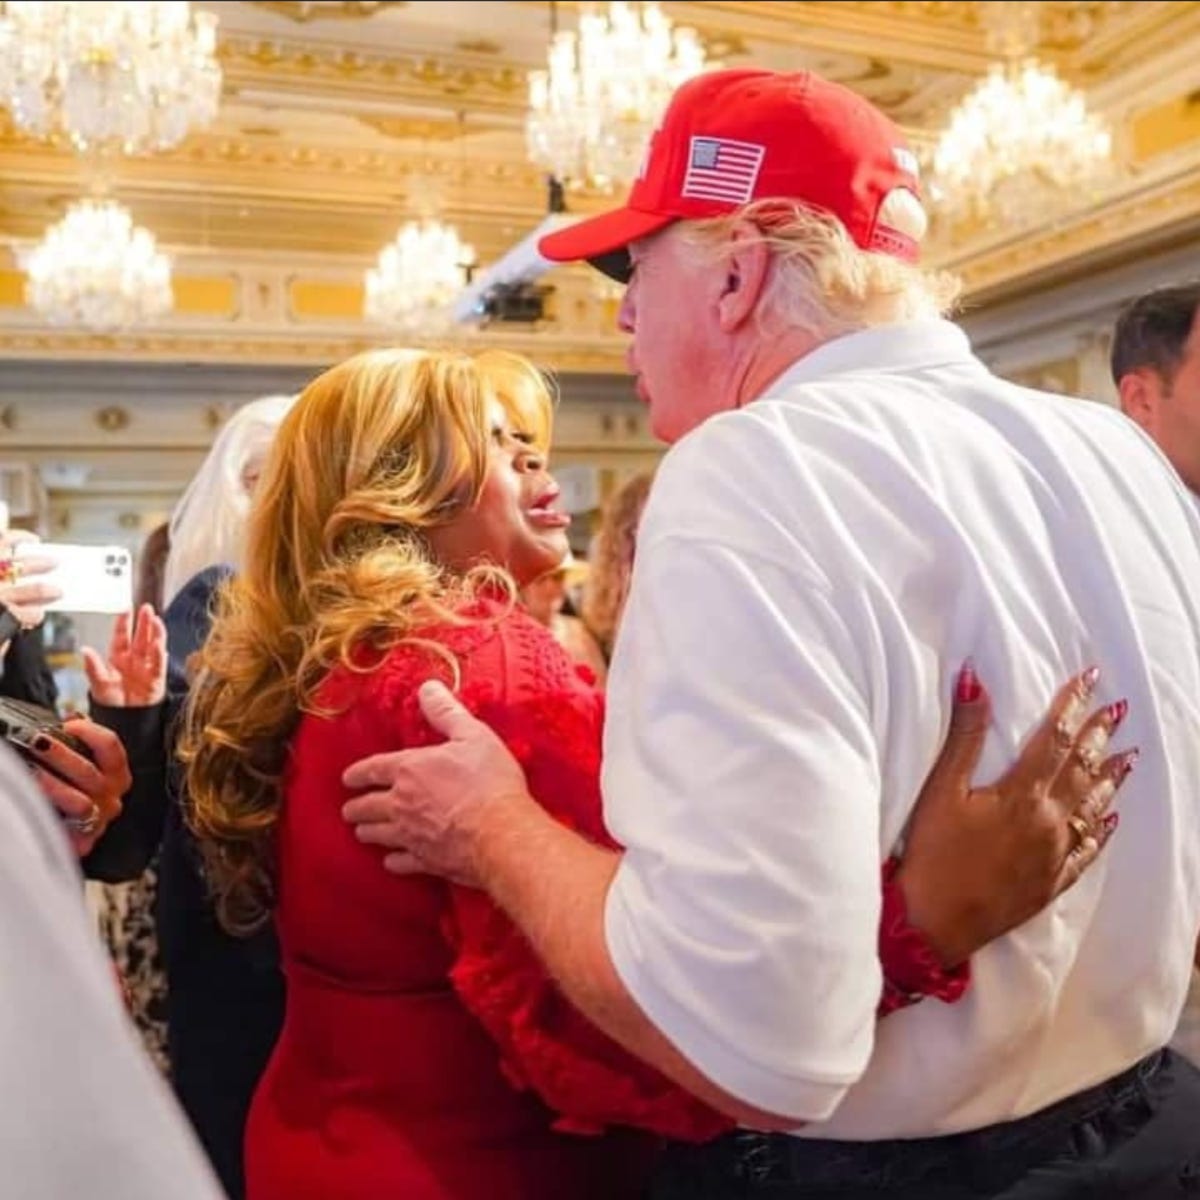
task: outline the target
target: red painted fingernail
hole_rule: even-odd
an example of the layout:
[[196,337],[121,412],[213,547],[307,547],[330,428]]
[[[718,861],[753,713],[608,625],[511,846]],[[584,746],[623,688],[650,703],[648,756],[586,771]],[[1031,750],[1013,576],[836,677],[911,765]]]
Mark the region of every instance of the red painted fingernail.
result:
[[1108,814],[1103,818],[1102,823],[1106,835],[1110,835],[1117,827],[1119,823],[1119,813],[1113,812]]
[[969,658],[963,663],[957,678],[955,697],[956,701],[962,703],[969,703],[978,700],[982,690],[974,668],[973,660]]
[[1126,699],[1121,699],[1108,706],[1107,715],[1111,730],[1115,730],[1123,720],[1127,714],[1128,710],[1128,703]]
[[1117,776],[1116,781],[1118,786],[1122,783],[1134,767],[1140,756],[1140,748],[1135,747],[1124,754],[1117,767]]
[[1098,666],[1091,666],[1083,672],[1081,677],[1082,683],[1086,691],[1091,692],[1094,688],[1100,676],[1100,670]]

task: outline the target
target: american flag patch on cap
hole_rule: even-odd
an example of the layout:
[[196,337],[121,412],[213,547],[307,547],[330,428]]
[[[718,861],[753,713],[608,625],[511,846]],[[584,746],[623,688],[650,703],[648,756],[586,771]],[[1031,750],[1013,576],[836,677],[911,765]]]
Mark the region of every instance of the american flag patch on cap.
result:
[[692,137],[687,169],[681,192],[683,198],[714,200],[736,204],[743,204],[749,201],[753,193],[765,153],[764,145],[709,137]]

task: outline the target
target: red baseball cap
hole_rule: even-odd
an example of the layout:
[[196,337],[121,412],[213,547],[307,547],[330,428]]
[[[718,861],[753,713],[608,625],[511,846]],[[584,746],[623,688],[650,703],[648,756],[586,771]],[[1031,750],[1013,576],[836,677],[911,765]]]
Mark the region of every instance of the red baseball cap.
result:
[[868,101],[847,88],[807,72],[785,73],[744,68],[703,73],[679,86],[650,141],[642,168],[623,207],[584,220],[540,240],[539,251],[551,261],[589,260],[615,278],[628,278],[626,245],[680,219],[702,219],[726,214],[761,198],[799,201],[838,217],[858,247],[915,262],[919,247],[914,239],[879,222],[882,201],[897,187],[920,196],[916,158],[893,123]]

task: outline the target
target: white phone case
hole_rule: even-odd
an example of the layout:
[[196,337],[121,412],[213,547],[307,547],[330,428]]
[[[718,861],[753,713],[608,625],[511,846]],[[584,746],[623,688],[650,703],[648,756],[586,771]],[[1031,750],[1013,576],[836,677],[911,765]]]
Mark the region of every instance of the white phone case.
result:
[[44,606],[47,611],[114,614],[129,612],[132,606],[132,561],[129,551],[123,547],[37,542],[21,542],[15,548],[17,557],[43,557],[55,560],[55,567],[51,572],[35,577],[60,589],[63,594],[60,599]]

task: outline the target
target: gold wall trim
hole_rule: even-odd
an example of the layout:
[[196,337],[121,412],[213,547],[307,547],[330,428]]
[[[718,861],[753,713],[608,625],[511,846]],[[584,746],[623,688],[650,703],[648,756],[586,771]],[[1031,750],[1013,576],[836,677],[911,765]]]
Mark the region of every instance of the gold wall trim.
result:
[[333,20],[356,20],[370,18],[382,10],[407,7],[408,0],[343,0],[339,2],[310,3],[305,0],[246,0],[251,6],[275,13],[299,24]]
[[240,310],[240,284],[236,277],[231,274],[218,276],[176,275],[172,282],[174,297],[175,312],[181,315],[222,317],[236,320]]
[[[0,359],[39,359],[56,358],[103,361],[250,363],[264,365],[330,365],[365,350],[396,343],[396,339],[383,336],[322,337],[306,330],[289,337],[217,337],[207,334],[103,335],[59,332],[9,330],[0,330]],[[486,338],[468,335],[455,340],[469,349],[498,346],[523,354],[550,370],[565,373],[600,374],[625,374],[624,345],[575,343],[534,334],[509,336],[492,334]]]
[[289,309],[291,316],[300,321],[361,320],[363,316],[364,291],[363,284],[294,278],[287,284]]
[[528,84],[524,67],[456,63],[417,55],[377,54],[344,47],[315,47],[311,44],[233,35],[223,36],[217,48],[228,90],[235,95],[240,87],[261,86],[268,81],[275,87],[309,90],[317,81],[341,95],[385,93],[394,101],[469,98],[473,110],[483,108],[521,116],[525,111]]

